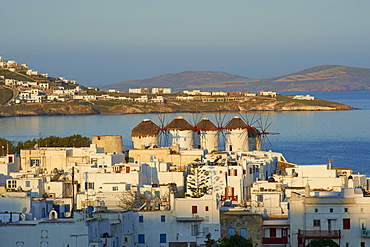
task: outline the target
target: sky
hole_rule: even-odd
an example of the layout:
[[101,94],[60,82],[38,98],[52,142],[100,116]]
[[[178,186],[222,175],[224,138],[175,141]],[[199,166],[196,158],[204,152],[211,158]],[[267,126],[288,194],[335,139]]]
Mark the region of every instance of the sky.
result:
[[282,75],[319,65],[330,64],[370,68],[370,0],[312,0],[308,1],[290,0],[182,0],[77,0],[0,0],[0,55],[6,60],[15,60],[20,63],[26,63],[31,68],[55,77],[61,76],[87,86],[112,84],[121,81],[133,79],[143,79],[159,75],[190,70],[201,71],[220,71],[253,78],[264,78]]

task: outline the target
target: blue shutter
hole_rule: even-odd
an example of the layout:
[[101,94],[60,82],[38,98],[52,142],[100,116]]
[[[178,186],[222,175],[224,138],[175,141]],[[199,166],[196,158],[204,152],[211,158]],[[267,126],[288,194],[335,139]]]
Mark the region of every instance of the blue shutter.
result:
[[166,234],[160,234],[160,243],[166,243]]

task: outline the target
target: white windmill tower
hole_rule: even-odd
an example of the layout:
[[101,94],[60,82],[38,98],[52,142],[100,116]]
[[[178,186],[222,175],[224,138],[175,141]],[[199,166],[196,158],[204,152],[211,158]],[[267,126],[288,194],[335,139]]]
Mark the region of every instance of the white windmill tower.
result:
[[192,125],[182,117],[178,116],[169,123],[166,127],[167,131],[169,131],[172,136],[172,145],[179,145],[179,148],[184,149],[192,149],[193,147],[193,133],[194,129]]
[[240,117],[236,116],[232,119],[226,124],[224,128],[226,131],[225,150],[227,151],[248,151],[246,145],[247,136],[243,134],[247,126],[245,122],[244,122]]
[[207,150],[208,152],[217,151],[218,149],[218,135],[219,131],[218,129],[208,118],[204,117],[196,126],[200,139],[200,148],[203,150]]
[[257,128],[245,123],[240,117],[236,116],[228,122],[224,128],[226,132],[225,151],[244,151],[261,150],[260,133]]
[[132,130],[131,135],[133,144],[133,148],[140,149],[151,147],[157,147],[158,145],[158,132],[159,128],[155,123],[148,119],[145,119],[140,123]]

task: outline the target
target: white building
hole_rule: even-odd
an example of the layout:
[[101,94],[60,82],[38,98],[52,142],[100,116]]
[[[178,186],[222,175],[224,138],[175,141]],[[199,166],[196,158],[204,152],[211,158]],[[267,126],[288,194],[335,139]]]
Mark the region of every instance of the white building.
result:
[[138,98],[135,98],[134,101],[136,102],[140,102],[144,103],[148,102],[148,96],[147,95],[143,95]]
[[205,236],[209,233],[211,233],[212,238],[216,239],[220,238],[220,218],[219,207],[214,199],[176,198],[171,203],[171,210],[167,211],[150,211],[128,212],[122,214],[123,222],[123,239],[127,239],[127,244],[124,246],[151,247],[167,247],[175,243],[181,243],[186,245],[195,244],[197,245],[204,244]]
[[290,232],[291,246],[305,246],[311,239],[318,238],[330,238],[334,240],[342,247],[351,246],[366,246],[370,244],[370,231],[366,229],[370,222],[368,216],[369,215],[370,197],[367,197],[360,188],[344,188],[339,192],[310,191],[310,185],[307,185],[304,193],[296,194],[290,200]]
[[292,98],[294,99],[303,100],[313,100],[316,98],[310,95],[296,95]]
[[172,93],[172,89],[170,88],[152,88],[152,94],[170,94]]
[[266,96],[275,97],[277,96],[277,92],[267,91],[261,91],[259,94],[262,96]]

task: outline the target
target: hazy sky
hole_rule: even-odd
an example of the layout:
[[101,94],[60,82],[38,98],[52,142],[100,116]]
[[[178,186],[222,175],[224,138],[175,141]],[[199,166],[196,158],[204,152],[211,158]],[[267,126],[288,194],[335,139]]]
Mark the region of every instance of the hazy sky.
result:
[[311,0],[307,1],[293,0],[195,0],[76,0],[0,0],[0,55],[7,60],[16,60],[21,63],[26,63],[32,68],[56,77],[63,76],[69,79],[74,79],[84,86],[109,84],[130,79],[142,79],[162,74],[180,72],[188,70],[210,70],[221,71],[254,78],[261,78],[282,75],[318,65],[331,64],[370,68],[370,0]]

